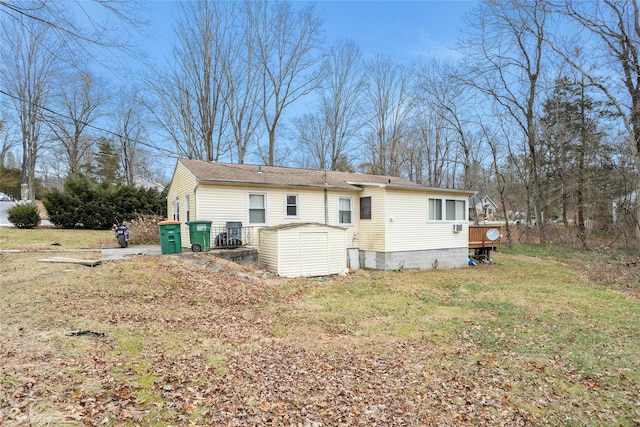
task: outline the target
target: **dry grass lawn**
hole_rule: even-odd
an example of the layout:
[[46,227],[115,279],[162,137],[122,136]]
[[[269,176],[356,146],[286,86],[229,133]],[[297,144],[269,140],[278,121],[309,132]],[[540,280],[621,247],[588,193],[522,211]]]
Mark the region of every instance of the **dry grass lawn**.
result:
[[[299,425],[304,426],[616,425],[640,425],[640,328],[637,268],[628,257],[544,254],[498,253],[495,265],[443,271],[357,272],[347,277],[299,279],[262,278],[260,272],[202,254],[167,255],[106,262],[96,267],[38,262],[55,241],[63,249],[98,247],[112,236],[94,232],[0,229],[0,249],[28,248],[28,252],[0,252],[0,425],[14,426],[209,426]],[[83,252],[63,255],[83,257]]]

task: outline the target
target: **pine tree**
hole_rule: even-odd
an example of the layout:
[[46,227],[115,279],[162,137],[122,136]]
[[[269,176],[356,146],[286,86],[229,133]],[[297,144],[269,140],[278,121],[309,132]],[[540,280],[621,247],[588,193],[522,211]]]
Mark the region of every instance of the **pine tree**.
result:
[[92,171],[92,175],[97,182],[107,184],[122,182],[121,163],[121,158],[113,141],[105,138],[100,138],[97,142],[98,151],[95,156],[94,167]]

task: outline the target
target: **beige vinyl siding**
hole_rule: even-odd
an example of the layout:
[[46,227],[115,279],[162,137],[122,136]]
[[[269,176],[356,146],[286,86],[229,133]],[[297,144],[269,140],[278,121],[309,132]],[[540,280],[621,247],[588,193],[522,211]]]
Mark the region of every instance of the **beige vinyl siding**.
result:
[[[358,201],[357,205],[358,209],[356,213],[358,223],[356,240],[351,247],[357,247],[360,249],[365,250],[385,252],[385,235],[386,212],[385,208],[386,202],[386,190],[382,187],[365,187],[364,191],[357,195]],[[365,220],[359,220],[359,199],[362,197],[371,197],[371,219]]]
[[241,221],[244,227],[248,225],[247,212],[247,193],[244,188],[225,186],[210,186],[202,183],[197,190],[197,217],[201,220],[211,220],[213,228],[224,227],[228,221]]
[[263,228],[260,232],[260,244],[259,253],[261,266],[283,277],[318,276],[338,273],[346,269],[346,258],[345,235],[344,229],[333,227],[327,227],[321,224],[301,224],[297,226],[278,229],[270,228]]
[[277,232],[273,231],[262,230],[260,233],[259,262],[260,267],[277,273],[278,269],[278,252],[279,242],[278,238],[279,236]]
[[329,233],[325,231],[301,231],[299,235],[299,255],[300,275],[305,277],[314,276],[321,276],[329,274]]
[[[387,189],[387,204],[386,241],[385,252],[468,247],[468,224],[466,220],[456,221],[427,221],[427,197],[457,199],[465,200],[456,193],[428,193]],[[463,232],[453,232],[453,223],[463,223]]]
[[[358,247],[358,234],[360,221],[359,220],[359,198],[362,193],[361,191],[354,192],[344,191],[328,191],[327,199],[328,205],[328,225],[342,227],[346,229],[346,242],[349,247]],[[353,201],[352,214],[352,221],[351,225],[339,224],[339,199],[342,197],[351,197]],[[322,222],[324,223],[324,217]]]
[[[240,186],[214,186],[203,184],[198,189],[198,215],[203,216],[213,221],[212,226],[224,226],[227,221],[242,221],[243,226],[250,226],[247,209],[248,197],[249,193],[266,194],[267,225],[276,225],[293,222],[324,222],[324,208],[322,192],[305,190],[301,191],[288,188],[278,189],[269,189]],[[285,194],[298,194],[298,207],[299,213],[297,218],[285,217]]]
[[347,239],[347,232],[340,230],[330,230],[328,234],[328,249],[329,247],[328,260],[329,274],[339,273],[347,268],[347,250],[346,252],[347,244],[351,241]]
[[173,208],[176,198],[179,200],[180,208],[181,236],[182,246],[186,247],[190,246],[189,231],[188,226],[185,224],[186,220],[186,202],[185,197],[189,195],[189,201],[191,216],[191,220],[200,219],[195,216],[197,201],[195,197],[196,179],[190,171],[179,162],[177,162],[176,167],[170,187],[167,196],[167,219],[173,219]]
[[[324,192],[320,189],[300,189],[288,187],[282,188],[267,188],[240,186],[230,186],[210,185],[203,183],[197,188],[197,215],[200,220],[204,219],[213,221],[212,227],[224,227],[227,221],[241,221],[244,227],[252,226],[248,220],[247,206],[249,193],[263,193],[267,195],[267,226],[271,226],[298,222],[303,223],[312,222],[324,224],[325,220]],[[338,196],[352,196],[354,201],[354,225],[348,228],[348,241],[351,242],[353,237],[357,232],[357,221],[359,210],[359,192],[341,192],[327,191],[327,209],[329,225],[339,226],[338,221]],[[298,194],[298,217],[294,218],[286,216],[286,194]]]

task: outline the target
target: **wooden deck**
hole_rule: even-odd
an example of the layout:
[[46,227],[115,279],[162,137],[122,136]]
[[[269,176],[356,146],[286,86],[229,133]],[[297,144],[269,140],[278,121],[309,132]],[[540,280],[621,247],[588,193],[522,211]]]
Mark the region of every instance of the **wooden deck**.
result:
[[486,232],[491,229],[498,229],[502,233],[501,227],[493,225],[492,226],[478,225],[469,225],[469,249],[477,249],[492,248],[496,249],[500,247],[501,241],[501,237],[494,241],[489,240],[486,236]]

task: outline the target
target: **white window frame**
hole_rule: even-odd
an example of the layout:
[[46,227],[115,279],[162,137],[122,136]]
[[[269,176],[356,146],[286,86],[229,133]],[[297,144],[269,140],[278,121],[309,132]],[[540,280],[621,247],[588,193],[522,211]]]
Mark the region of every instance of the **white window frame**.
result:
[[[443,220],[443,213],[442,198],[428,197],[427,200],[427,220],[430,222],[439,222]],[[438,216],[438,211],[434,210],[435,217],[431,218],[431,206],[432,200],[434,204],[437,204],[437,202],[440,202],[439,217]],[[433,207],[437,208],[437,206]]]
[[[299,210],[300,210],[299,201],[300,199],[298,193],[285,193],[284,202],[284,216],[290,218],[299,218],[300,215]],[[295,206],[296,212],[294,215],[289,215],[288,210],[288,206]],[[290,197],[295,197],[295,205],[289,205],[288,201],[289,196]]]
[[[454,219],[447,221],[466,221],[468,213],[467,204],[467,200],[459,199],[445,199],[445,217],[446,219],[447,212],[446,205],[448,201],[454,201]],[[457,213],[461,213],[461,217],[458,217]],[[462,206],[460,207],[460,203]]]
[[176,221],[180,221],[180,204],[179,197],[176,197],[176,198],[173,203],[173,220]]
[[190,197],[187,193],[187,195],[185,195],[185,209],[186,221],[190,221]]
[[[349,226],[354,224],[354,197],[352,196],[338,196],[337,212],[338,216],[338,224],[344,226]],[[340,207],[340,203],[342,199],[347,200],[349,200],[350,206],[350,222],[342,222],[340,213],[341,211]]]
[[[456,222],[468,220],[467,201],[462,199],[439,197],[428,197],[427,206],[427,220],[430,222]],[[435,218],[431,218],[431,200],[435,203],[440,202],[440,208],[439,217],[437,214]],[[453,202],[454,207],[453,218],[448,218],[449,211],[447,209],[448,202]],[[456,216],[458,210],[456,207],[461,202],[463,206],[459,213],[461,213],[462,217]]]
[[[251,226],[260,226],[268,224],[268,194],[265,192],[247,192],[247,223]],[[250,207],[251,196],[263,196],[264,206],[263,205],[264,215],[264,222],[258,223],[251,222],[251,205]]]

